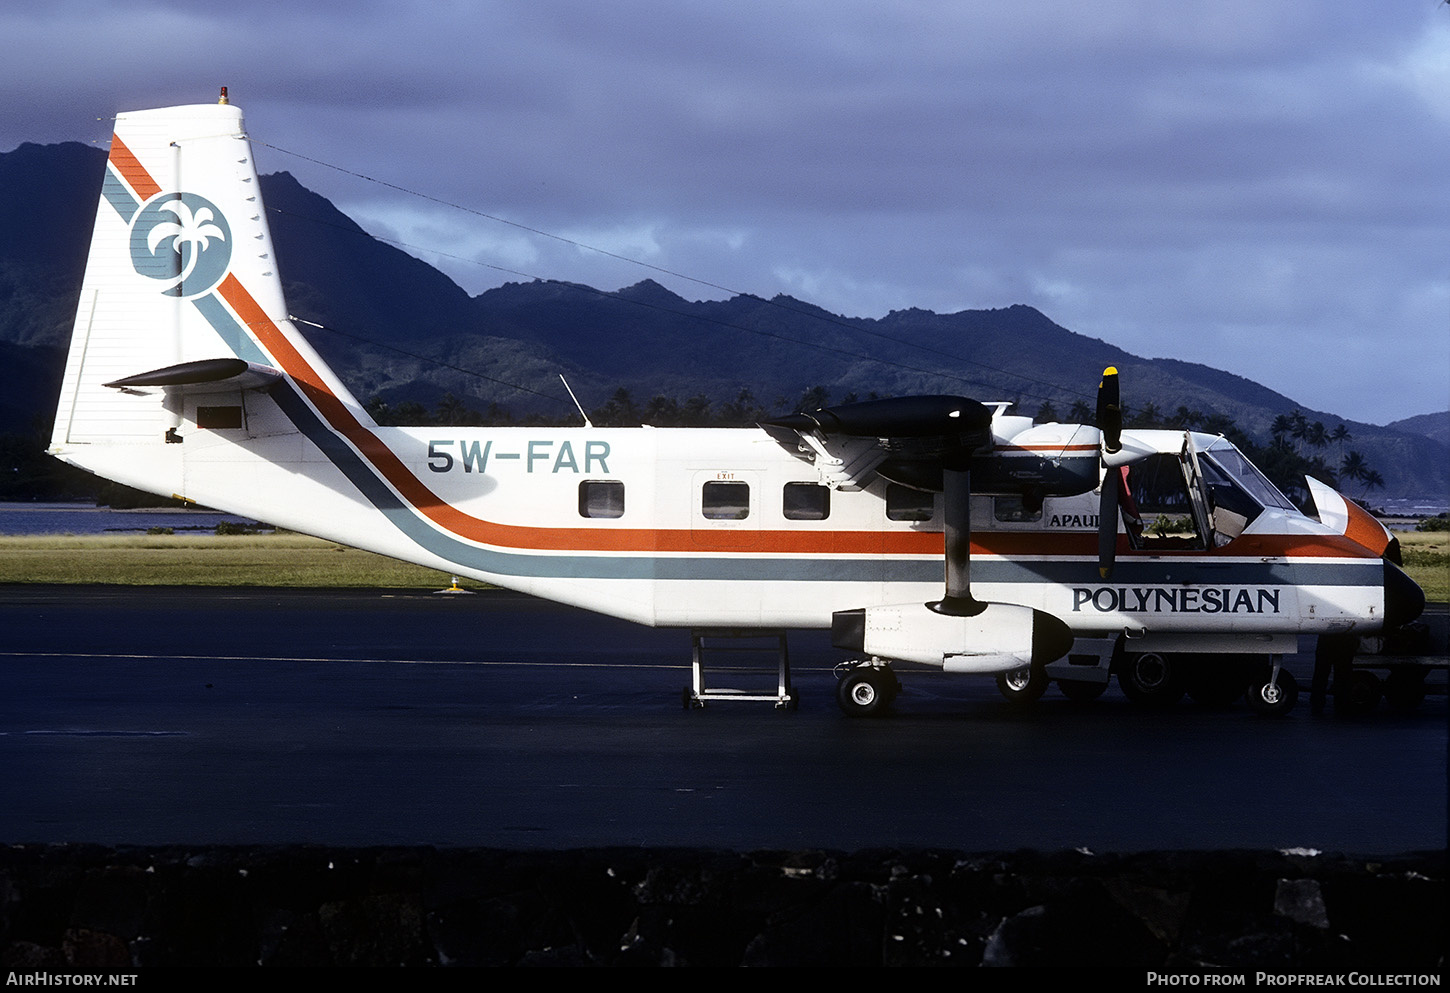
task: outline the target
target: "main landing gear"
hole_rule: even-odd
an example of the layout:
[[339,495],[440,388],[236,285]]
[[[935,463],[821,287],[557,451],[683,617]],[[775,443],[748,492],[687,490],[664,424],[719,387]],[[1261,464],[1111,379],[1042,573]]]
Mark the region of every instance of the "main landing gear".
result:
[[1255,713],[1265,716],[1285,716],[1292,710],[1298,698],[1298,685],[1292,674],[1281,668],[1278,657],[1274,657],[1271,665],[1257,666],[1250,681],[1246,696],[1249,708]]
[[1033,665],[1001,673],[996,676],[996,682],[1000,693],[1011,703],[1025,706],[1035,702],[1041,697],[1048,687],[1050,680],[1041,666]]
[[898,678],[889,665],[878,660],[843,663],[836,667],[838,704],[846,715],[853,717],[878,717],[887,710],[902,688]]
[[1219,708],[1229,706],[1243,697],[1252,711],[1263,716],[1282,716],[1293,710],[1299,694],[1299,687],[1292,673],[1282,667],[1279,654],[1257,657],[1229,654],[1194,654],[1155,652],[1120,652],[1113,664],[1120,688],[1133,704],[1153,709],[1173,707],[1186,693],[1202,706]]

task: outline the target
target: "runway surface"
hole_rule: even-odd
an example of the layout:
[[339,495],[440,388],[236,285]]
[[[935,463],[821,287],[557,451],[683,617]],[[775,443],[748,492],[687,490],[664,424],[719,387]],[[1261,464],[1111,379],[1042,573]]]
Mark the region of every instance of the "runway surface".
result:
[[[684,711],[679,692],[689,679],[687,632],[651,630],[506,593],[459,596],[392,592],[19,586],[0,588],[0,836],[5,843],[426,845],[550,849],[602,846],[684,846],[738,849],[932,847],[974,851],[1087,848],[1096,851],[1297,847],[1368,854],[1444,849],[1447,840],[1447,703],[1437,694],[1409,716],[1382,709],[1364,719],[1311,718],[1306,700],[1284,720],[1184,703],[1165,714],[1134,709],[1115,688],[1093,705],[1075,705],[1053,691],[1026,713],[1006,705],[989,679],[909,671],[893,717],[849,720],[836,709],[831,665],[841,657],[823,633],[792,634],[791,651],[802,706],[794,714],[748,702]],[[722,676],[723,684],[773,687],[774,670]],[[1308,658],[1296,656],[1289,665],[1308,686]]]

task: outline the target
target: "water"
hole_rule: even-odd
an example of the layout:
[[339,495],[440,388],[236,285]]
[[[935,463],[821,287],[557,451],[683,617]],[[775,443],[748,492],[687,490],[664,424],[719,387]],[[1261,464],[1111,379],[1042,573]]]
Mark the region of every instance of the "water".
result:
[[1383,508],[1389,516],[1419,517],[1432,517],[1450,510],[1450,504],[1443,497],[1437,498],[1396,499],[1370,500],[1372,505]]
[[179,533],[211,533],[222,522],[250,525],[257,523],[248,518],[205,509],[151,508],[119,510],[85,504],[26,502],[0,502],[0,535],[74,534],[83,535],[114,533],[125,534],[143,534],[153,528],[170,528]]

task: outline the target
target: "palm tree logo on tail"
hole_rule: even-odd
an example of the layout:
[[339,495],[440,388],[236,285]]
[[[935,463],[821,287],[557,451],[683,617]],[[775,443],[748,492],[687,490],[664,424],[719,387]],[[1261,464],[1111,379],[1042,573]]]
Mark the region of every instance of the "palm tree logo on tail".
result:
[[131,228],[131,253],[136,272],[164,283],[159,290],[165,294],[188,298],[208,292],[225,277],[230,262],[231,242],[229,227],[220,210],[205,198],[189,193],[163,193],[147,202],[137,213]]

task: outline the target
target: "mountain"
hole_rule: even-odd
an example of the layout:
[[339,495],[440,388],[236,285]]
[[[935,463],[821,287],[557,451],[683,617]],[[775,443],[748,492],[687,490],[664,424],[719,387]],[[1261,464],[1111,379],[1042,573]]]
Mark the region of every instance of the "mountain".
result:
[[1419,415],[1391,423],[1388,427],[1393,430],[1422,435],[1438,442],[1443,445],[1450,446],[1450,409],[1443,412]]
[[[852,397],[947,392],[1015,402],[1029,415],[1048,403],[1065,419],[1076,402],[1092,406],[1098,375],[1107,364],[1119,367],[1129,405],[1140,410],[1152,404],[1168,416],[1182,408],[1229,423],[1262,445],[1268,443],[1275,418],[1297,411],[1331,429],[1342,422],[1352,436],[1343,449],[1360,451],[1387,483],[1376,495],[1417,497],[1450,493],[1450,440],[1421,418],[1381,428],[1302,408],[1293,400],[1240,376],[1181,360],[1137,357],[1106,342],[1074,333],[1028,305],[945,314],[910,308],[875,319],[843,317],[789,297],[688,301],[649,279],[612,293],[557,280],[511,283],[472,297],[435,268],[371,236],[324,198],[284,172],[261,177],[283,282],[293,314],[323,327],[306,329],[310,339],[359,397],[433,408],[450,392],[467,406],[568,422],[578,419],[558,379],[561,372],[588,408],[596,410],[623,388],[641,408],[653,396],[705,397],[716,409],[747,391],[766,410],[786,412],[806,393],[836,403]],[[55,390],[75,308],[105,157],[99,149],[71,143],[47,146],[27,144],[0,156],[0,433],[29,433]],[[1332,466],[1343,453],[1333,444],[1320,452]]]

